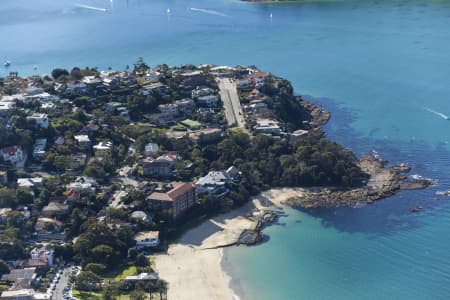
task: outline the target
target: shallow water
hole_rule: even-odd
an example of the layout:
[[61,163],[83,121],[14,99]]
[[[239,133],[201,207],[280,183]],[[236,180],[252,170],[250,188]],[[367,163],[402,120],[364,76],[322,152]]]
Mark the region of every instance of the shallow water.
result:
[[[233,284],[243,299],[448,299],[450,295],[450,241],[448,234],[450,227],[450,207],[447,198],[435,195],[436,191],[450,189],[448,144],[450,123],[432,111],[450,116],[450,1],[357,1],[271,5],[267,4],[251,4],[228,0],[145,0],[114,1],[112,8],[109,1],[97,0],[71,1],[29,0],[2,0],[0,7],[0,60],[7,59],[13,61],[10,70],[0,68],[0,76],[14,69],[23,74],[42,73],[50,72],[53,67],[92,66],[123,69],[141,56],[150,64],[167,63],[172,65],[185,63],[202,64],[255,65],[291,80],[298,94],[306,95],[332,112],[332,120],[327,126],[328,136],[360,154],[373,150],[395,163],[408,162],[414,167],[412,172],[439,180],[438,185],[428,190],[408,192],[360,209],[336,209],[301,212],[291,210],[284,226],[274,226],[265,230],[271,239],[261,246],[249,248],[232,248],[226,251],[225,264],[234,279]],[[421,214],[409,214],[409,207],[423,205],[425,209]],[[78,4],[110,9],[107,13],[79,7]]]

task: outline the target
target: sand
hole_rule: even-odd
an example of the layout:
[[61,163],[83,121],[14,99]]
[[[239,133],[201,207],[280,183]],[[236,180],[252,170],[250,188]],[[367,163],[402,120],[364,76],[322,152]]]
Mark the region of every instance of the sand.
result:
[[303,190],[282,188],[269,190],[254,198],[246,205],[229,213],[219,215],[186,232],[176,244],[170,245],[167,253],[152,256],[155,268],[161,278],[168,282],[168,299],[179,299],[188,300],[192,299],[217,300],[234,299],[234,294],[229,285],[229,279],[220,266],[223,252],[222,247],[227,246],[236,242],[243,230],[254,229],[256,223],[246,217],[248,214],[255,213],[281,206],[284,201],[292,197],[298,196]]

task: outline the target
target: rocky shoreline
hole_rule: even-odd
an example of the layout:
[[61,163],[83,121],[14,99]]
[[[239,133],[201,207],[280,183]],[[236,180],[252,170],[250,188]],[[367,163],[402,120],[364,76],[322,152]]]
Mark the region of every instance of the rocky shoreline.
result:
[[375,201],[392,196],[403,190],[425,189],[431,185],[432,181],[428,179],[414,179],[404,175],[412,169],[408,165],[402,164],[386,167],[388,162],[372,155],[365,155],[359,161],[359,165],[370,177],[366,185],[362,187],[353,189],[344,189],[337,187],[313,188],[304,189],[304,192],[300,195],[292,197],[285,201],[287,205],[298,208],[307,208],[336,207],[341,206],[358,207],[365,204],[369,204]]
[[303,109],[311,116],[311,120],[306,124],[309,129],[320,128],[322,127],[330,120],[331,116],[330,112],[329,112],[325,110],[321,107],[306,100],[299,96],[296,96],[297,102],[298,100],[300,104]]

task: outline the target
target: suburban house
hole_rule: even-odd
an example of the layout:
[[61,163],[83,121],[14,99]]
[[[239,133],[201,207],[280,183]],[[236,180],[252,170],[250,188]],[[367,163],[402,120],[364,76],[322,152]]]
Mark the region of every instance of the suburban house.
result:
[[154,143],[149,143],[145,145],[144,154],[146,156],[155,156],[158,152],[159,148],[158,144]]
[[265,72],[258,71],[252,73],[247,77],[249,81],[253,83],[256,86],[260,86],[264,84],[268,79],[269,77],[269,73]]
[[280,135],[282,134],[282,130],[280,126],[278,121],[273,119],[256,119],[256,124],[253,128],[257,133],[261,133],[275,135]]
[[165,95],[169,90],[169,87],[162,83],[158,82],[156,83],[152,83],[148,85],[142,87],[141,91],[140,89],[141,94],[145,96],[155,94]]
[[82,167],[86,164],[87,156],[86,154],[82,153],[77,153],[73,154],[69,157],[71,158],[69,162],[69,169],[77,169]]
[[196,195],[194,187],[191,183],[183,182],[173,182],[164,190],[151,193],[147,198],[147,200],[153,208],[159,208],[168,210],[172,221],[177,219],[196,203]]
[[208,143],[216,141],[221,139],[222,135],[222,130],[219,128],[209,128],[205,129],[191,132],[189,132],[189,139],[194,143]]
[[14,165],[16,165],[23,162],[25,157],[21,146],[10,146],[12,147],[8,147],[0,149],[0,154],[5,162],[9,161],[10,162]]
[[0,116],[8,116],[11,111],[15,108],[15,103],[13,102],[0,101]]
[[214,89],[206,87],[201,88],[199,87],[195,88],[197,89],[192,90],[191,95],[192,99],[195,99],[199,97],[213,95],[216,93]]
[[65,138],[63,136],[59,136],[59,137],[55,139],[54,144],[57,145],[63,145],[65,142]]
[[159,231],[144,231],[137,233],[134,238],[136,242],[136,249],[140,249],[148,247],[155,247],[159,245]]
[[138,210],[131,213],[130,218],[135,220],[139,220],[145,222],[151,220],[151,218],[146,212]]
[[91,143],[91,141],[88,135],[78,135],[74,136],[74,138],[78,143],[78,144],[81,148],[85,148],[86,149],[90,147]]
[[11,282],[13,286],[9,289],[12,290],[16,289],[19,287],[27,289],[30,289],[34,287],[37,276],[36,272],[36,268],[25,268],[21,269],[15,269],[11,270],[9,274],[5,274],[1,276],[1,281]]
[[124,280],[128,282],[147,281],[149,281],[158,280],[158,276],[157,273],[141,273],[137,275],[134,275],[126,276]]
[[215,107],[219,106],[220,103],[219,98],[217,95],[208,95],[206,96],[201,96],[196,99],[197,103],[199,106],[208,107]]
[[95,151],[95,156],[98,158],[103,158],[110,157],[112,153],[113,147],[113,146],[112,142],[108,141],[102,141],[95,145],[93,147]]
[[16,290],[7,290],[2,292],[0,298],[2,300],[35,300],[35,291],[32,289],[20,289]]
[[0,224],[4,224],[8,221],[7,220],[8,213],[9,213],[13,210],[10,208],[0,208]]
[[179,109],[177,104],[169,103],[167,104],[162,104],[158,105],[158,108],[161,113],[165,114],[169,114],[173,116],[175,116],[179,114]]
[[30,252],[31,258],[28,259],[23,262],[22,267],[27,268],[36,268],[36,273],[41,274],[45,273],[48,269],[50,267],[54,265],[54,253],[53,249],[46,249],[46,248],[42,246],[43,247],[37,247],[33,248]]
[[52,112],[56,110],[56,105],[52,102],[45,102],[41,104],[41,109],[46,112]]
[[49,205],[44,206],[42,210],[41,215],[45,217],[61,217],[67,215],[69,211],[69,206],[66,204],[55,201],[52,201],[47,204]]
[[95,179],[83,176],[78,176],[76,179],[66,186],[67,191],[74,190],[80,192],[84,192],[95,193],[96,189],[98,185]]
[[30,121],[34,122],[36,127],[45,128],[45,129],[48,128],[49,124],[48,116],[46,114],[38,113],[34,113],[30,116],[27,116],[27,121]]
[[39,217],[36,222],[35,227],[35,232],[39,240],[63,240],[65,236],[64,232],[63,231],[63,226],[64,224],[62,222],[55,219],[43,217]]
[[199,178],[195,183],[196,189],[198,195],[207,194],[218,197],[218,196],[222,196],[228,193],[227,184],[239,177],[241,173],[239,171],[235,166],[231,166],[225,171],[210,171],[206,176]]
[[39,161],[43,160],[46,152],[45,150],[47,145],[47,139],[43,138],[41,139],[36,139],[36,140],[33,146],[33,150],[32,155],[35,160]]
[[149,118],[149,120],[157,125],[161,125],[162,126],[167,125],[173,122],[174,122],[174,115],[165,113],[160,113],[156,114],[152,114]]
[[140,163],[143,169],[143,174],[146,176],[165,177],[169,177],[173,175],[174,164],[173,160],[163,156],[161,156],[155,159],[149,158],[143,159]]
[[191,99],[190,99],[187,98],[183,99],[175,101],[175,103],[178,107],[178,111],[183,114],[188,114],[192,113],[195,108],[195,102]]
[[33,248],[30,252],[31,259],[38,259],[43,261],[49,266],[54,266],[54,251],[52,248],[48,248],[44,246],[40,246],[42,247],[37,247]]
[[6,171],[0,171],[0,184],[6,185],[8,181],[8,176]]
[[206,176],[199,178],[195,183],[196,189],[198,195],[206,194],[213,195],[217,196],[218,195],[225,194],[229,191],[226,187],[227,183],[231,181],[230,176],[226,172],[220,171],[210,171]]
[[18,178],[17,181],[17,186],[22,189],[31,190],[32,190],[35,188],[42,187],[43,183],[43,178],[39,177],[33,177],[29,178]]

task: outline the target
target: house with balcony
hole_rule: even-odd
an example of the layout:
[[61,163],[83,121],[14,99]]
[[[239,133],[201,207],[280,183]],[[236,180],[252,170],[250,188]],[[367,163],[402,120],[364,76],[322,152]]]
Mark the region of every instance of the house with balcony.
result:
[[28,116],[26,117],[27,121],[34,122],[35,126],[39,128],[42,128],[47,129],[49,125],[49,122],[47,114],[39,113],[34,113],[30,116]]
[[174,221],[180,217],[190,208],[195,205],[196,201],[196,195],[194,186],[190,183],[186,182],[173,182],[166,186],[162,190],[153,192],[147,197],[147,201],[152,208],[166,210],[169,214],[169,218]]
[[159,246],[159,231],[144,231],[137,233],[134,238],[134,239],[136,243],[136,247],[137,249],[141,249],[149,247],[155,247]]
[[106,158],[111,156],[113,150],[113,146],[112,142],[108,141],[102,141],[95,145],[94,144],[93,148],[95,152],[95,156],[98,158]]
[[47,139],[43,138],[41,139],[36,139],[36,140],[33,146],[32,155],[34,160],[39,161],[43,160],[45,156],[46,153]]
[[25,159],[25,155],[23,151],[21,146],[10,146],[12,147],[8,147],[0,149],[0,155],[3,159],[5,162],[9,162],[14,165],[18,165],[23,163]]

